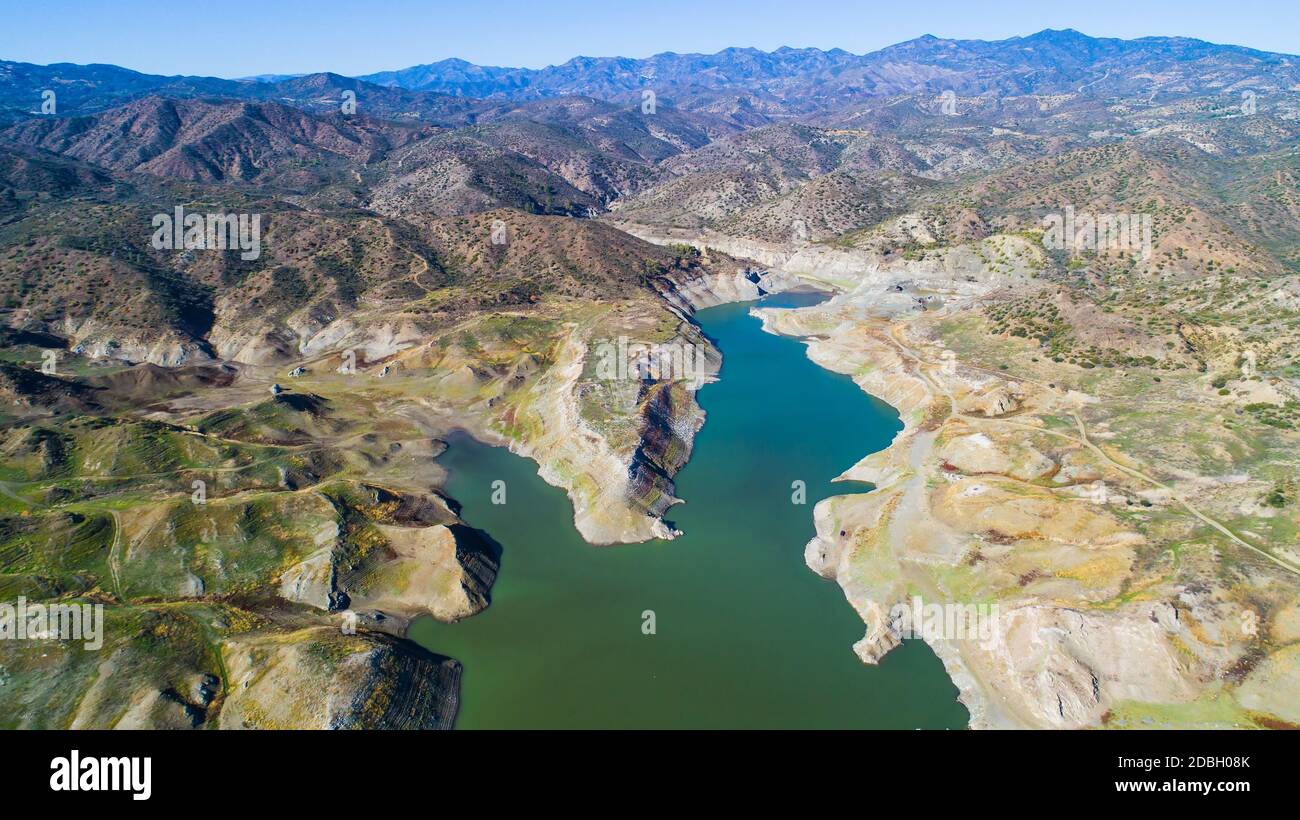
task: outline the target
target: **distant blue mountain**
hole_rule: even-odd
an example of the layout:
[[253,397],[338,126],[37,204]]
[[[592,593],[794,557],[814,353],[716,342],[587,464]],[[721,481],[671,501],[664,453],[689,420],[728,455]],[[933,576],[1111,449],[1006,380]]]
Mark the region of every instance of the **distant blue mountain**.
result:
[[927,35],[860,56],[840,49],[782,48],[767,52],[751,48],[728,48],[711,55],[664,53],[641,59],[578,56],[560,65],[537,69],[479,66],[457,58],[349,79],[332,73],[301,75],[261,74],[239,80],[204,77],[149,75],[110,65],[53,64],[46,66],[0,61],[0,120],[20,118],[37,112],[44,89],[58,89],[59,113],[83,113],[118,105],[147,95],[275,100],[311,109],[334,106],[344,90],[365,91],[375,115],[418,117],[435,122],[449,110],[463,112],[466,106],[448,103],[448,97],[509,101],[581,96],[624,101],[652,90],[677,107],[741,112],[752,107],[770,113],[794,115],[834,110],[867,97],[952,91],[962,95],[1060,94],[1082,91],[1097,97],[1169,94],[1190,95],[1248,88],[1261,94],[1300,86],[1300,57],[1177,37],[1152,37],[1130,40],[1094,38],[1066,28],[998,41],[944,39]]
[[729,48],[712,55],[664,53],[643,59],[576,57],[558,66],[535,69],[478,66],[457,58],[359,78],[375,84],[480,98],[529,99],[573,94],[615,99],[651,88],[667,92],[727,91],[786,100],[836,97],[844,93],[897,94],[950,88],[960,94],[1068,92],[1095,82],[1097,93],[1124,93],[1189,85],[1189,91],[1247,81],[1273,88],[1296,82],[1299,58],[1180,37],[1153,37],[1130,40],[1090,37],[1077,31],[1048,29],[1032,35],[997,41],[943,39],[927,35],[861,56],[840,49],[782,48],[769,52],[748,48]]

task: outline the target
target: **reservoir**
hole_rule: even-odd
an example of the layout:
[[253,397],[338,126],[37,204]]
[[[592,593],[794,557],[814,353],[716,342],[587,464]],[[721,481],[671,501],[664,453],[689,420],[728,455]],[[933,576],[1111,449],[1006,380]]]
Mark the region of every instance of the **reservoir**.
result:
[[[870,490],[870,485],[830,481],[860,458],[887,445],[901,426],[893,408],[863,393],[849,378],[824,370],[807,359],[802,342],[763,332],[748,303],[699,310],[695,318],[724,355],[720,381],[703,387],[696,396],[708,415],[688,463],[676,478],[677,495],[688,503],[673,507],[666,517],[685,534],[674,540],[593,548],[577,535],[567,494],[542,482],[535,463],[457,434],[440,460],[451,472],[446,491],[463,504],[462,517],[502,545],[501,569],[485,612],[448,625],[426,618],[412,625],[409,637],[436,653],[457,658],[464,666],[457,728],[964,728],[969,717],[941,663],[924,642],[908,640],[874,667],[863,664],[850,649],[866,629],[836,584],[814,574],[803,562],[803,547],[814,534],[813,505],[826,496]],[[791,293],[766,298],[763,307],[792,307],[814,303],[821,295]],[[492,505],[493,481],[506,481],[507,504]],[[807,504],[792,504],[792,482],[806,482]],[[644,632],[652,612],[654,635]]]

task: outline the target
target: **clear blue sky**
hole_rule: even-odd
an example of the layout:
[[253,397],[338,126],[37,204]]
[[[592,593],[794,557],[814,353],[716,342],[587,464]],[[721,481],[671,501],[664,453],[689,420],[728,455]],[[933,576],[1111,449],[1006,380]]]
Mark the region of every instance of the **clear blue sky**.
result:
[[324,70],[353,75],[458,57],[481,64],[540,67],[579,55],[641,57],[664,51],[710,53],[729,46],[751,46],[769,50],[782,46],[840,47],[859,54],[928,33],[953,38],[999,39],[1049,28],[1073,28],[1094,36],[1180,35],[1286,53],[1300,52],[1300,19],[1295,0],[1156,0],[1147,3],[1130,0],[891,0],[747,0],[646,0],[634,4],[617,0],[461,0],[371,0],[362,4],[332,0],[217,0],[5,0],[0,15],[0,59],[34,62],[111,63],[151,73],[237,77],[263,73],[303,73]]

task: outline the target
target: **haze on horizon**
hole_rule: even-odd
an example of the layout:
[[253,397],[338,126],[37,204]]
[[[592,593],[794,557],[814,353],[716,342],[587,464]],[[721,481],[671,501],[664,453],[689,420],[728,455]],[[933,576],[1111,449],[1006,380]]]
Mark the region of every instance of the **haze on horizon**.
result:
[[110,63],[146,73],[200,75],[230,78],[325,71],[354,76],[458,58],[481,65],[532,68],[561,64],[577,56],[642,58],[663,52],[713,53],[729,47],[843,49],[860,55],[929,33],[942,38],[998,40],[1031,34],[1046,28],[1073,28],[1094,37],[1182,36],[1288,54],[1295,50],[1293,28],[1280,24],[1294,15],[1280,0],[1238,3],[1229,8],[1207,0],[1165,1],[1138,14],[1121,0],[1100,0],[1084,7],[1014,0],[991,7],[951,0],[938,0],[925,4],[852,4],[830,0],[808,0],[795,8],[772,0],[699,2],[668,0],[652,5],[597,6],[566,0],[538,3],[498,0],[487,11],[475,4],[397,0],[377,9],[334,0],[247,5],[249,17],[231,14],[215,36],[184,36],[185,24],[175,5],[149,0],[123,0],[110,6],[83,0],[58,0],[8,8],[0,35],[0,59],[34,63]]

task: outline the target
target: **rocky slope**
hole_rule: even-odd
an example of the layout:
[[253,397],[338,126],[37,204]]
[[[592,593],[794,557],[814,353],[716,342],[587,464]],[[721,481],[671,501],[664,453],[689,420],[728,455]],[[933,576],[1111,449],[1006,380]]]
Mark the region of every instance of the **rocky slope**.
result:
[[42,149],[118,171],[129,171],[198,182],[271,180],[284,187],[296,188],[319,184],[349,165],[362,165],[422,135],[418,130],[360,116],[352,118],[339,114],[316,116],[283,104],[196,100],[177,100],[149,97],[103,113],[63,119],[32,119],[0,132],[0,139],[21,146]]
[[436,657],[410,643],[369,635],[341,635],[333,629],[319,629],[303,633],[230,641],[222,647],[223,659],[234,684],[221,709],[220,728],[243,729],[450,729],[455,715],[461,668],[454,660]]
[[[1277,725],[1294,719],[1284,695],[1298,683],[1289,647],[1299,565],[1295,552],[1261,532],[1247,534],[1241,506],[1268,492],[1268,469],[1238,461],[1236,479],[1199,473],[1194,460],[1159,442],[1183,427],[1144,428],[1142,453],[1124,445],[1126,421],[1191,389],[1196,377],[1162,375],[1153,394],[1121,392],[1122,381],[1150,380],[1136,372],[1085,380],[1080,369],[1052,364],[1031,355],[1037,347],[975,341],[971,307],[998,294],[994,282],[972,282],[985,267],[973,258],[944,272],[913,263],[877,267],[840,284],[841,294],[821,306],[794,311],[758,310],[768,330],[804,338],[813,361],[853,377],[862,387],[897,407],[906,426],[888,449],[865,458],[842,477],[876,484],[874,492],[826,499],[814,511],[818,535],[806,548],[809,567],[840,584],[868,627],[855,650],[873,664],[898,643],[897,609],[917,596],[927,603],[1000,608],[989,634],[978,638],[939,630],[924,637],[944,660],[977,727],[1202,726]],[[892,297],[899,285],[943,299],[940,309]],[[1025,267],[1013,287],[1047,290]],[[1265,681],[1280,688],[1261,698]]]

